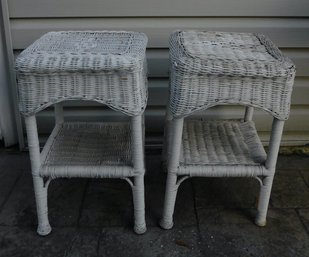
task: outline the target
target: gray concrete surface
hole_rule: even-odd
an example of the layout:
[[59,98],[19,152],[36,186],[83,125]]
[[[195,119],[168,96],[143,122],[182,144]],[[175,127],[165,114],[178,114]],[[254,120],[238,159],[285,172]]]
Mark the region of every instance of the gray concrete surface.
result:
[[268,223],[266,227],[260,228],[253,224],[258,187],[258,183],[255,179],[233,178],[227,179],[205,178],[196,178],[185,181],[180,187],[175,210],[175,225],[172,230],[166,231],[159,228],[158,223],[163,205],[165,176],[160,170],[160,151],[147,149],[147,174],[145,178],[146,190],[146,215],[148,230],[145,235],[134,235],[132,228],[132,200],[130,187],[125,181],[110,179],[97,180],[91,179],[59,179],[51,182],[49,193],[49,216],[53,231],[48,237],[41,237],[36,234],[36,214],[28,153],[21,153],[14,149],[0,149],[0,256],[7,257],[14,256],[19,257],[59,256],[63,257],[126,256],[142,257],[163,256],[268,256],[283,256],[304,257],[309,256],[309,157],[296,155],[279,157],[278,168],[274,183],[268,215]]

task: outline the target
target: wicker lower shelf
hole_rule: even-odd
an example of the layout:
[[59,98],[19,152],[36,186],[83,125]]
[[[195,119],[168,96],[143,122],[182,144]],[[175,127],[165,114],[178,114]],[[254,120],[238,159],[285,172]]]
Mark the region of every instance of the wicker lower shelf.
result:
[[238,120],[224,120],[216,121],[194,120],[185,120],[184,124],[180,162],[180,173],[203,176],[221,176],[225,174],[231,176],[234,172],[236,176],[241,176],[247,174],[246,176],[250,176],[248,169],[252,168],[252,175],[261,175],[268,171],[264,166],[266,159],[266,154],[261,142],[257,134],[253,121],[245,122]]
[[117,122],[111,123],[94,123],[66,122],[55,127],[44,148],[41,155],[42,159],[42,163],[40,171],[40,176],[59,177],[110,177],[133,176],[133,171],[131,153],[131,139],[130,124]]

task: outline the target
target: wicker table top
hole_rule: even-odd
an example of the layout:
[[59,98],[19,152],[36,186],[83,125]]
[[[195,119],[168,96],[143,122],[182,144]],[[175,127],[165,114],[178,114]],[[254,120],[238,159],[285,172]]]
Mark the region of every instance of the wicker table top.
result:
[[31,115],[55,103],[67,100],[93,100],[129,115],[138,115],[144,111],[147,100],[146,59],[145,55],[147,40],[146,34],[136,32],[114,31],[63,31],[61,32],[49,32],[36,41],[20,54],[16,61],[16,67],[19,91],[20,111],[26,116]]
[[197,110],[205,109],[220,104],[241,104],[260,108],[283,120],[287,119],[289,114],[291,94],[295,75],[295,67],[292,61],[283,55],[279,49],[265,36],[260,34],[228,32],[186,31],[177,31],[171,35],[170,44],[171,68],[171,113],[176,117],[186,116]]
[[[194,65],[191,72],[206,72],[214,75],[219,74],[250,76],[262,76],[269,77],[285,75],[287,70],[294,65],[288,58],[284,57],[277,47],[268,39],[263,35],[259,34],[227,32],[213,32],[191,31],[183,31],[176,34],[180,41],[182,46],[183,56],[179,61],[185,61],[188,66],[186,57],[195,59]],[[204,67],[196,67],[197,62]]]
[[147,39],[143,33],[116,31],[61,31],[59,32],[49,32],[36,41],[20,54],[16,62],[16,67],[19,72],[51,73],[58,72],[74,72],[78,71],[85,72],[91,71],[92,72],[127,69],[132,70],[140,70],[144,56]]

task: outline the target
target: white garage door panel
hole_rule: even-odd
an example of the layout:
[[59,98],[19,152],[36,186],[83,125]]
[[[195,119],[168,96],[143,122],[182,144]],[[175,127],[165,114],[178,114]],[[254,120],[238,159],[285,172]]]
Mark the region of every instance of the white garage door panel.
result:
[[158,0],[154,1],[136,0],[114,0],[110,1],[106,0],[37,0],[9,0],[9,9],[11,13],[11,17],[94,17],[114,17],[133,16],[137,17],[154,16],[174,16],[172,17],[186,16],[260,16],[264,17],[269,16],[275,17],[276,16],[308,16],[309,12],[309,4],[307,0],[258,0],[260,1],[252,0],[189,0]]
[[146,33],[149,38],[148,48],[167,48],[169,36],[172,31],[179,29],[192,29],[245,32],[262,33],[267,35],[280,47],[309,47],[309,19],[301,18],[237,18],[171,18],[161,17],[159,18],[92,18],[46,19],[11,19],[12,36],[14,49],[24,49],[35,40],[48,31],[71,30],[132,30]]

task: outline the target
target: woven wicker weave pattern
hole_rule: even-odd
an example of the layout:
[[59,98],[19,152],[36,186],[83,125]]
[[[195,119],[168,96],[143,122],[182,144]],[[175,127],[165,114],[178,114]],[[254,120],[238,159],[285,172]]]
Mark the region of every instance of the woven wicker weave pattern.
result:
[[185,165],[264,165],[266,160],[266,154],[258,136],[253,122],[229,121],[231,120],[215,121],[188,120],[184,122],[182,145],[182,153],[180,157],[180,164]]
[[260,108],[270,113],[275,117],[285,121],[289,115],[291,95],[295,74],[295,66],[288,58],[284,57],[277,47],[264,36],[245,33],[182,31],[173,33],[170,40],[171,70],[171,86],[170,91],[171,111],[174,117],[181,117],[186,116],[197,110],[205,109],[220,104],[242,104]]
[[130,127],[129,123],[93,123],[71,122],[62,123],[62,127],[57,135],[45,161],[43,165],[96,165],[100,166],[105,165],[123,165],[132,166],[131,153]]
[[19,55],[16,61],[17,76],[18,80],[20,110],[23,115],[28,116],[37,112],[55,103],[65,100],[93,100],[107,105],[128,115],[139,115],[144,111],[147,99],[146,60],[145,53],[147,38],[144,34],[135,32],[87,31],[72,31],[70,32],[50,32],[35,42]]
[[53,178],[60,177],[72,177],[72,172],[77,177],[124,177],[136,175],[133,168],[131,149],[131,131],[130,124],[117,122],[113,123],[94,123],[68,122],[62,124],[50,144],[49,149],[44,158],[40,172],[40,176],[48,176]]

